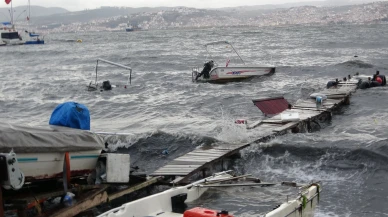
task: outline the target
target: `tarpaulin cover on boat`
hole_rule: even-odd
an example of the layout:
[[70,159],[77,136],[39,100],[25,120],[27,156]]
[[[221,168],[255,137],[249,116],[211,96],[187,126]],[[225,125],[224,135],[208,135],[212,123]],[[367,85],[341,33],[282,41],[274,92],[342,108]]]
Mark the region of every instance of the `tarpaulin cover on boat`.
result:
[[56,126],[51,126],[43,128],[18,126],[2,123],[0,123],[0,153],[8,153],[13,149],[15,153],[37,153],[60,152],[72,152],[76,151],[99,150],[104,148],[104,143],[102,138],[98,135],[88,131]]
[[88,109],[85,105],[74,102],[66,102],[57,106],[54,110],[49,121],[49,124],[52,125],[60,126],[69,127],[77,129],[90,130],[90,114]]

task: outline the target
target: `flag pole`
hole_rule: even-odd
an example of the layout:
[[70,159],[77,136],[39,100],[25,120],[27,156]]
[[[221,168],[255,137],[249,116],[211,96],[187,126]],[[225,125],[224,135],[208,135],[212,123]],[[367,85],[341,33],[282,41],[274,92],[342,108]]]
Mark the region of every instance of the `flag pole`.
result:
[[30,23],[31,16],[30,11],[30,0],[28,0],[28,11],[29,9],[28,18],[28,23]]
[[12,0],[11,1],[11,22],[12,28],[14,28],[13,17],[13,5]]

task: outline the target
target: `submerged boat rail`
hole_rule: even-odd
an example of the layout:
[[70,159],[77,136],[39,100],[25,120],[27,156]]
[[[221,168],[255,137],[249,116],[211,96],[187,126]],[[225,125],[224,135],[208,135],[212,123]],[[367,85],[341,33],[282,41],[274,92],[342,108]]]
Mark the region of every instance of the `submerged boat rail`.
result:
[[132,71],[133,71],[131,67],[127,66],[117,63],[107,60],[100,58],[98,58],[97,61],[95,69],[95,81],[94,85],[91,81],[88,87],[88,90],[97,90],[98,88],[98,68],[99,62],[103,62],[108,64],[122,68],[130,71],[128,79],[126,85],[131,85]]

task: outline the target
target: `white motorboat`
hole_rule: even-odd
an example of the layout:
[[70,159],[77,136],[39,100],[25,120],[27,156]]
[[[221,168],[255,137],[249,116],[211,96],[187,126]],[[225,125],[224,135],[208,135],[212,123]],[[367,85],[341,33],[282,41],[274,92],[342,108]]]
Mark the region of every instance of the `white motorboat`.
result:
[[201,72],[201,68],[197,67],[192,69],[192,78],[193,82],[197,81],[208,82],[216,82],[214,83],[220,82],[237,81],[259,76],[267,75],[275,73],[275,66],[271,65],[246,65],[244,61],[235,49],[232,44],[226,41],[221,41],[217,42],[207,43],[205,46],[210,59],[214,59],[209,51],[209,46],[214,45],[226,45],[231,47],[242,63],[243,64],[235,64],[231,62],[229,57],[226,61],[225,66],[220,66],[222,65],[214,60],[214,65],[209,73],[209,78],[205,78],[205,76],[197,77]]
[[[100,154],[104,147],[104,143],[102,138],[96,134],[89,131],[57,126],[50,126],[46,128],[36,128],[12,125],[2,123],[0,126],[0,153],[16,153],[16,158],[20,169],[23,173],[26,181],[33,181],[59,178],[63,177],[64,167],[64,162],[69,168],[70,176],[74,177],[87,175],[95,169]],[[68,155],[68,160],[64,157]]]
[[[170,217],[193,217],[197,216],[220,217],[230,217],[231,215],[224,211],[220,212],[197,207],[195,208],[186,210],[186,203],[197,200],[208,188],[215,187],[227,187],[250,186],[262,186],[275,185],[272,183],[254,183],[237,185],[239,184],[215,184],[224,181],[229,181],[236,178],[229,175],[229,171],[219,173],[207,178],[182,187],[175,187],[157,194],[153,195],[131,202],[122,205],[100,215],[99,217],[142,217],[147,216]],[[321,190],[320,185],[315,183],[300,187],[300,193],[292,199],[288,200],[265,214],[264,216],[269,217],[311,217],[314,215],[314,211],[319,199],[319,195]]]

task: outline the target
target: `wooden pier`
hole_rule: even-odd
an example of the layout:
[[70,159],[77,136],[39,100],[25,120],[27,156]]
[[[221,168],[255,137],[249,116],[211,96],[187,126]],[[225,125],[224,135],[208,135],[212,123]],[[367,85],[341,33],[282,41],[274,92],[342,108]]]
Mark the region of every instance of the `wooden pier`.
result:
[[[77,215],[86,211],[98,205],[102,204],[157,183],[162,180],[173,180],[173,184],[182,184],[188,182],[191,177],[196,174],[205,175],[208,170],[233,155],[238,154],[240,150],[249,146],[252,144],[267,141],[277,136],[292,132],[292,133],[311,132],[311,125],[316,122],[324,121],[330,119],[333,111],[339,108],[343,105],[349,105],[351,95],[357,88],[357,83],[347,83],[345,84],[340,84],[338,89],[328,89],[318,92],[328,97],[321,106],[317,106],[315,99],[309,99],[299,100],[293,105],[279,114],[254,123],[247,127],[248,129],[258,131],[260,136],[256,140],[246,144],[226,144],[216,145],[209,147],[201,147],[175,159],[152,173],[149,179],[129,185],[126,189],[122,189],[113,193],[108,190],[109,185],[75,186],[69,191],[77,195],[77,199],[76,203],[69,207],[62,207],[50,212],[42,212],[41,204],[48,198],[53,198],[62,196],[65,192],[61,189],[40,194],[30,191],[29,195],[22,195],[18,197],[3,195],[0,189],[0,216],[4,215],[2,203],[7,204],[6,210],[17,210],[19,217],[27,216],[26,210],[31,209],[36,209],[39,216],[45,216],[68,217]],[[298,121],[285,121],[281,119],[282,115],[288,113],[298,113],[299,118]]]
[[[351,94],[357,89],[357,83],[352,83],[340,84],[338,89],[328,89],[318,92],[328,97],[318,109],[315,99],[298,100],[295,105],[279,114],[267,119],[259,121],[247,127],[248,129],[260,131],[260,138],[247,144],[231,144],[219,145],[208,148],[200,148],[195,150],[175,159],[152,173],[151,176],[168,176],[175,177],[174,183],[185,183],[192,175],[203,172],[216,163],[222,161],[229,156],[236,154],[242,149],[249,146],[254,143],[263,142],[267,141],[276,136],[285,134],[289,132],[297,133],[300,132],[310,132],[312,122],[322,121],[330,119],[333,111],[344,105],[349,105]],[[299,113],[299,120],[294,122],[285,122],[281,120],[281,115],[287,113]]]

